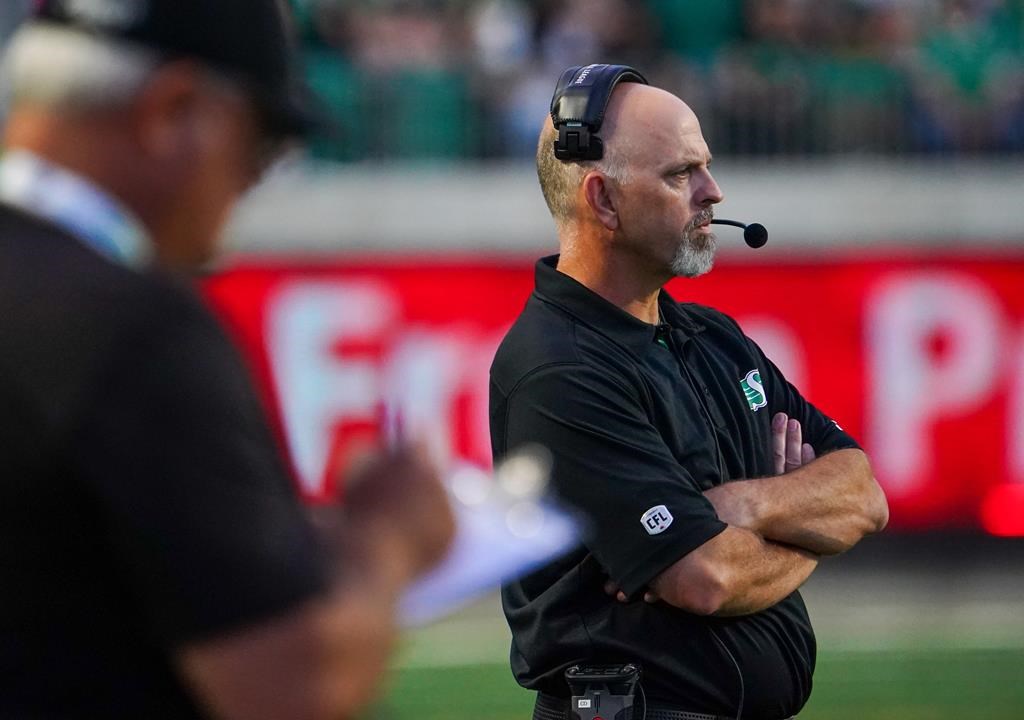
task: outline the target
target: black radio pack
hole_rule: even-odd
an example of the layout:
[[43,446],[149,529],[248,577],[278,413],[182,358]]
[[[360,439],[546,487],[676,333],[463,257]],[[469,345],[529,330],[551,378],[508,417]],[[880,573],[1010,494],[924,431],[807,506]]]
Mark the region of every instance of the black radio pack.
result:
[[637,665],[630,663],[619,665],[574,665],[565,670],[565,678],[571,691],[570,712],[570,720],[633,720],[633,711],[635,692],[640,680],[641,670]]

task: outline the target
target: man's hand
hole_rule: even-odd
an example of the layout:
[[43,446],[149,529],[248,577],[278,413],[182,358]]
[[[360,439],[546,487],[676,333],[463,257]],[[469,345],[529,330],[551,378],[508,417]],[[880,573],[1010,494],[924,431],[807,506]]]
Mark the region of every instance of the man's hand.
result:
[[368,457],[350,472],[345,490],[341,544],[343,554],[351,556],[354,548],[366,555],[365,560],[389,564],[388,578],[400,587],[431,568],[443,558],[454,536],[454,520],[447,493],[442,484],[437,469],[422,446],[408,446],[393,450],[384,451]]
[[[771,447],[776,475],[781,475],[796,470],[815,459],[815,453],[811,445],[802,442],[802,427],[798,420],[789,418],[785,413],[777,413],[772,420],[772,430]],[[720,519],[729,524],[758,531],[759,510],[756,495],[750,492],[750,488],[744,484],[736,482],[726,482],[703,493],[713,505]]]
[[888,511],[885,495],[875,480],[866,456],[862,451],[854,449],[839,450],[817,459],[812,450],[802,442],[800,424],[780,413],[772,419],[772,451],[775,470],[781,472],[773,477],[728,482],[704,492],[720,518],[731,525],[751,530],[767,539],[804,549],[817,555],[833,555],[846,551],[867,534],[880,531],[887,523]]
[[802,442],[802,427],[798,420],[789,418],[785,413],[777,413],[772,420],[772,453],[774,462],[775,474],[780,475],[798,468],[815,460],[815,453],[812,446]]
[[[621,591],[616,583],[610,579],[605,582],[603,588],[606,594],[622,603],[629,603],[629,598]],[[654,591],[648,588],[644,590],[643,598],[644,602],[652,604],[659,602],[660,598]]]

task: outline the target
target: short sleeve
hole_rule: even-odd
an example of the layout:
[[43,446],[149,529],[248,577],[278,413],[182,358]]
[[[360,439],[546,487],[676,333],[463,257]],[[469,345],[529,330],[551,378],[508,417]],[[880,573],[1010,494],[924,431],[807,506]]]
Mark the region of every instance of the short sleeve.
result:
[[553,486],[562,499],[585,513],[592,523],[588,537],[588,548],[626,595],[633,595],[679,559],[727,528],[684,468],[677,462],[646,414],[638,395],[600,370],[578,363],[544,367],[521,381],[508,398],[505,447],[511,449],[525,443],[540,443],[553,453]]
[[147,308],[143,318],[126,324],[114,356],[107,364],[74,442],[75,466],[82,469],[87,489],[95,498],[100,526],[106,531],[114,571],[125,580],[156,640],[170,647],[224,633],[281,613],[327,588],[324,556],[293,487],[242,362],[217,323],[195,299],[168,292]]
[[860,449],[859,445],[837,422],[826,415],[804,398],[798,390],[785,378],[780,370],[758,349],[759,354],[764,358],[764,366],[768,368],[767,387],[770,400],[769,405],[771,415],[781,412],[800,421],[804,441],[812,446],[818,456],[840,449]]

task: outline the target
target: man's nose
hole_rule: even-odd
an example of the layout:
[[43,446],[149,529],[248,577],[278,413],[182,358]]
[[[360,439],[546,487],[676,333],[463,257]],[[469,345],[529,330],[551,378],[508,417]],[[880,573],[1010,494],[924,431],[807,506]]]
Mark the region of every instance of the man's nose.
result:
[[698,201],[701,206],[705,206],[717,204],[723,201],[724,196],[719,186],[709,171],[705,171],[705,181],[701,186]]

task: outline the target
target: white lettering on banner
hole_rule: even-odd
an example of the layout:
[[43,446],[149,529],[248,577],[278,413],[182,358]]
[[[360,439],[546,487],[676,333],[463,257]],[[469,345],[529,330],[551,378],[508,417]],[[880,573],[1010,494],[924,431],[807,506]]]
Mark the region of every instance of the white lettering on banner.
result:
[[[268,303],[267,344],[274,383],[278,387],[284,428],[303,492],[314,497],[322,494],[340,424],[377,422],[383,405],[398,420],[405,435],[426,441],[436,459],[445,463],[456,455],[455,434],[462,434],[470,446],[462,448],[472,461],[489,461],[488,377],[490,363],[505,330],[483,334],[462,322],[444,326],[417,327],[403,324],[394,292],[385,284],[305,280],[287,283]],[[358,357],[337,352],[346,342],[372,346],[380,351]]]
[[1008,387],[1006,389],[1008,400],[1007,427],[1007,437],[1008,473],[1015,482],[1024,483],[1024,328],[1016,335],[1006,373]]
[[473,457],[488,458],[490,451],[487,393],[490,361],[496,351],[500,336],[485,342],[469,328],[455,325],[447,328],[407,328],[402,331],[400,340],[385,358],[384,377],[382,389],[384,402],[397,411],[411,435],[427,439],[436,458],[443,462],[451,460],[455,449],[453,435],[457,428],[454,405],[462,398],[467,404],[467,430],[473,446]]
[[438,338],[436,333],[406,330],[397,348],[392,353],[384,370],[385,378],[381,389],[386,403],[397,411],[408,434],[413,437],[426,437],[434,457],[443,463],[449,459],[451,444],[451,423],[446,415],[440,415],[439,410],[445,407],[459,379],[459,360],[464,350],[460,343],[451,338]]
[[270,300],[267,319],[267,344],[274,380],[278,388],[284,428],[303,491],[314,495],[321,490],[329,459],[334,424],[341,416],[356,416],[371,421],[376,417],[380,395],[380,370],[371,360],[340,357],[335,350],[339,342],[350,340],[366,341],[380,338],[391,329],[397,311],[391,294],[385,286],[372,283],[303,282],[288,283]]
[[1000,355],[999,350],[1002,322],[998,301],[986,286],[964,274],[944,272],[918,273],[901,275],[885,284],[869,299],[866,317],[869,384],[868,447],[878,475],[886,479],[886,490],[897,495],[908,492],[925,482],[933,469],[932,424],[941,417],[970,410],[986,400],[998,381]]

